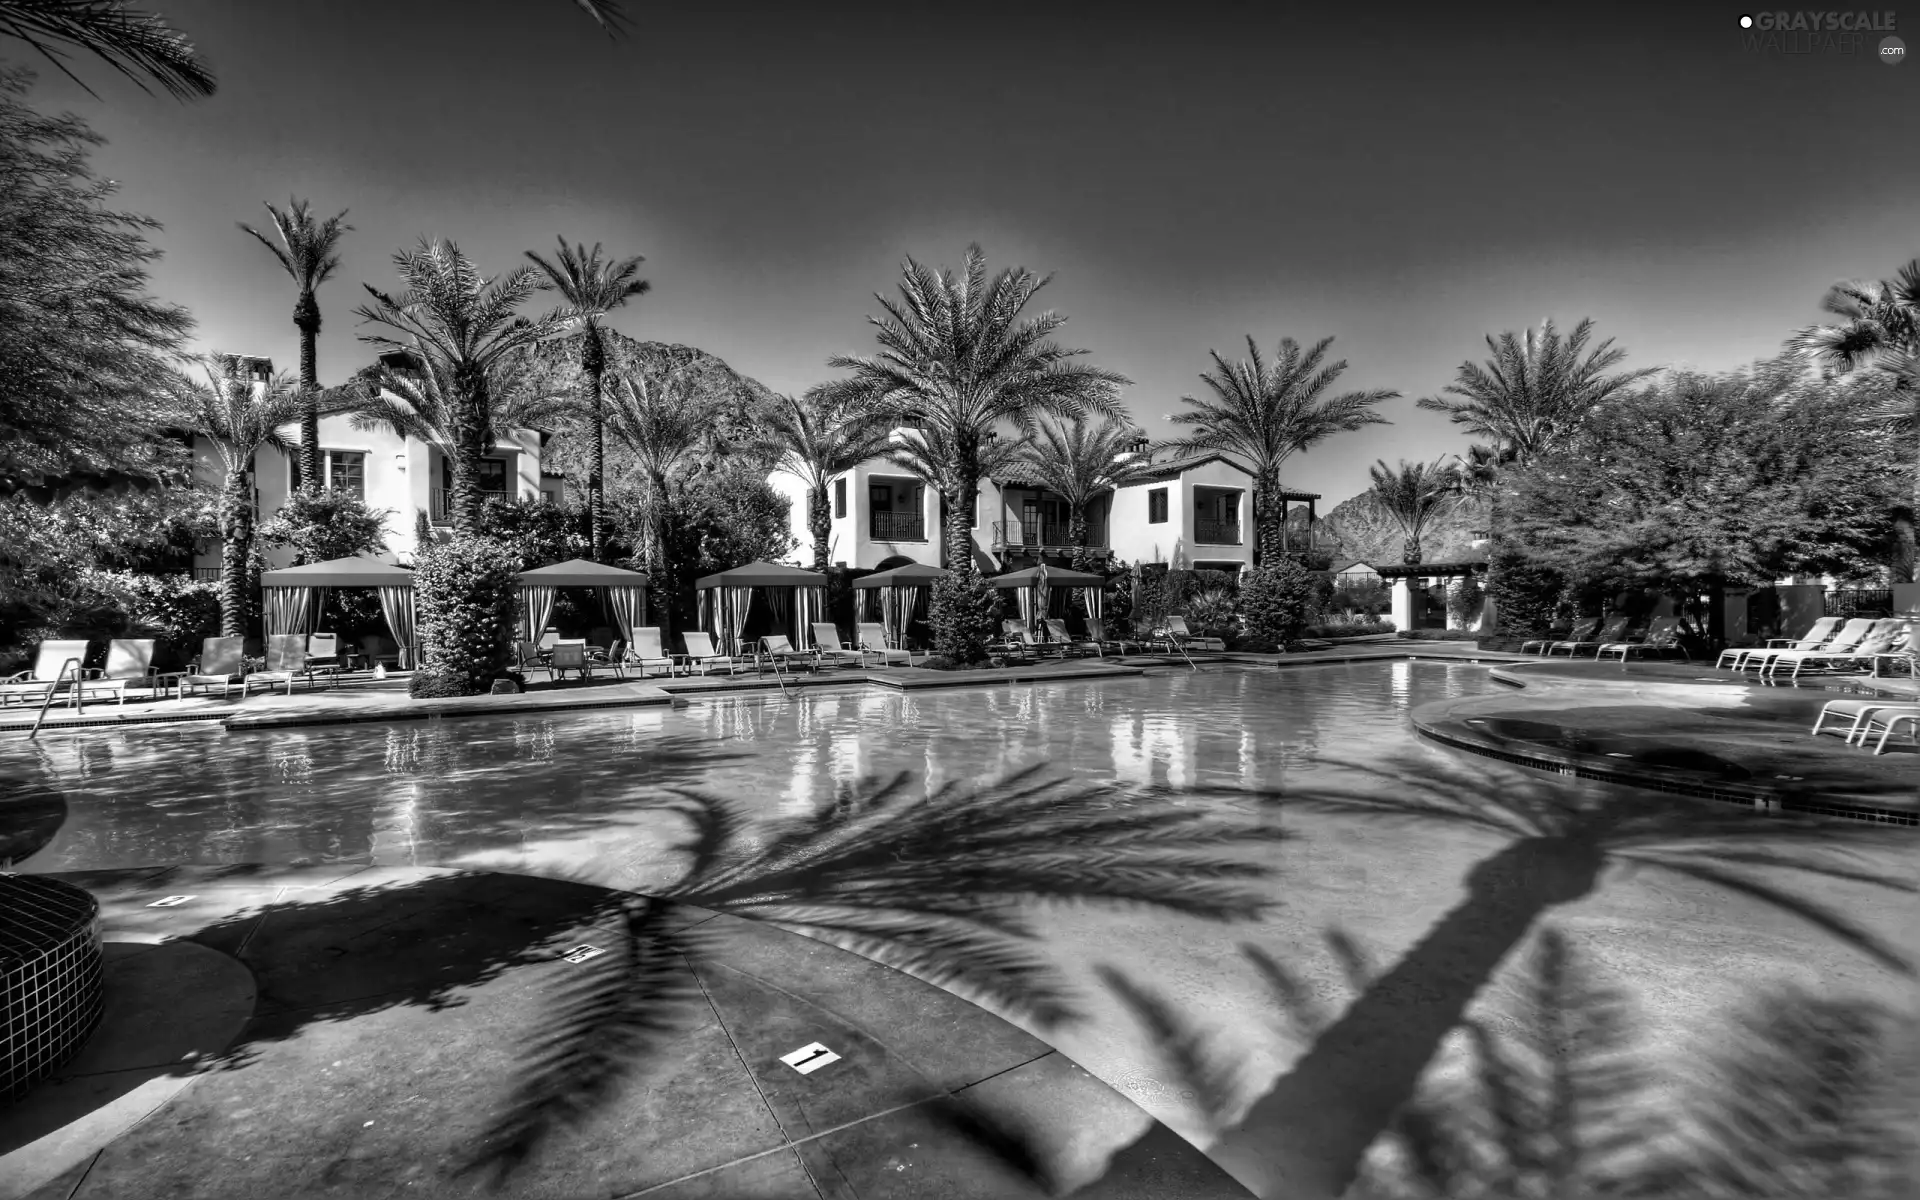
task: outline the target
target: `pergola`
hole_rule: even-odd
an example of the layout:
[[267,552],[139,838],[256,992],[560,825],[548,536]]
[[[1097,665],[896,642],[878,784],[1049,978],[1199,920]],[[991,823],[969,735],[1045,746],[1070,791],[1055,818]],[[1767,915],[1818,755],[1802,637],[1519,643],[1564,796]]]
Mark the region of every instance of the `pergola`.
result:
[[270,570],[262,573],[264,626],[267,634],[311,631],[323,607],[326,593],[331,588],[371,587],[377,590],[386,622],[400,648],[403,666],[410,665],[415,642],[414,570],[367,557],[353,556],[307,565]]
[[748,626],[756,606],[765,626],[789,633],[795,648],[811,648],[811,622],[825,615],[824,574],[791,566],[758,561],[697,579],[698,625],[713,634],[722,654],[740,655]]
[[1449,580],[1485,574],[1489,566],[1482,551],[1469,551],[1469,555],[1481,555],[1452,561],[1378,566],[1374,568],[1391,589],[1392,615],[1396,626],[1402,630],[1416,628],[1417,614],[1413,601],[1413,591],[1421,580]]
[[537,642],[553,610],[555,589],[562,587],[588,587],[601,592],[624,641],[632,645],[635,628],[646,626],[646,590],[650,577],[644,573],[579,559],[574,559],[521,572],[515,577],[520,587],[524,640]]
[[852,585],[859,597],[858,619],[866,621],[878,620],[883,624],[891,644],[904,647],[907,624],[915,617],[925,619],[931,583],[936,580],[949,577],[951,573],[941,568],[919,564],[908,564],[868,575],[854,581]]
[[1103,591],[1106,581],[1104,576],[1066,568],[1051,568],[1043,563],[1038,566],[991,577],[987,582],[998,589],[1015,590],[1021,619],[1031,632],[1037,632],[1036,623],[1048,616],[1048,607],[1053,587],[1080,587],[1089,616],[1098,619],[1103,613]]

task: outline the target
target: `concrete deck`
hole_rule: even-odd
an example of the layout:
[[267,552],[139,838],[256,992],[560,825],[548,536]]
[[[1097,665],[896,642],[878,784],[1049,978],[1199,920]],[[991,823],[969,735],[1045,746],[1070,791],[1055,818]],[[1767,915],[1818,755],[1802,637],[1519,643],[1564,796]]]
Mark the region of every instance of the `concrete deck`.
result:
[[[658,958],[650,982],[658,998],[613,1033],[585,993],[630,971],[617,892],[542,878],[436,869],[260,869],[240,867],[81,873],[63,876],[101,896],[108,950],[106,1019],[80,1058],[0,1114],[0,1200],[448,1196],[481,1194],[510,1163],[503,1194],[537,1197],[788,1198],[983,1197],[1246,1197],[1246,1193],[1199,1152],[1050,1047],[962,999],[861,957],[771,927],[691,908],[671,913],[682,943]],[[603,1021],[596,1045],[615,1059],[638,1042],[631,1081],[589,1100],[592,1058],[556,1056],[553,1040],[573,1014],[592,1011]],[[548,1097],[574,1116],[516,1160],[512,1154],[541,1066],[569,1087]],[[816,1042],[840,1057],[804,1074],[781,1058]],[[562,952],[585,943],[608,953],[568,963]],[[168,894],[191,897],[175,907],[150,907]]]
[[1775,687],[1754,677],[1701,664],[1560,662],[1497,667],[1493,676],[1519,691],[1423,705],[1411,714],[1421,734],[1449,746],[1558,773],[1773,809],[1786,809],[1902,825],[1920,825],[1920,746],[1896,738],[1881,756],[1832,736],[1810,734],[1823,705],[1836,699],[1877,697],[1897,702],[1916,695],[1912,679],[1876,679],[1856,675]]

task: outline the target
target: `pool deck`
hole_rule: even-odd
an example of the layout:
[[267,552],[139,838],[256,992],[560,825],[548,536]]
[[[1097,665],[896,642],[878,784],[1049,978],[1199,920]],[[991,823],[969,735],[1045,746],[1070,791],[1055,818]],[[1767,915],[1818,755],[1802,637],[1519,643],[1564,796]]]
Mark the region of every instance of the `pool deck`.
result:
[[[92,701],[78,714],[65,704],[48,709],[41,732],[146,725],[218,723],[235,732],[300,726],[572,711],[665,705],[713,694],[874,685],[895,691],[1138,676],[1152,670],[1189,667],[1186,659],[1164,655],[1127,656],[1043,661],[1008,668],[936,672],[917,667],[796,671],[777,678],[772,672],[681,676],[538,683],[523,693],[424,700],[410,698],[404,674],[377,681],[362,672],[317,686],[226,697],[204,694],[182,699],[152,699],[136,694],[126,703]],[[1409,658],[1486,662],[1527,661],[1518,655],[1478,650],[1472,643],[1378,639],[1360,640],[1322,650],[1284,654],[1195,653],[1192,660],[1201,668],[1220,665],[1291,667]],[[31,707],[11,706],[0,711],[0,733],[30,731],[38,713]]]
[[1430,703],[1414,710],[1411,721],[1424,736],[1451,747],[1547,771],[1776,810],[1791,810],[1898,825],[1920,825],[1920,745],[1896,738],[1882,755],[1811,730],[1824,704],[1832,700],[1879,698],[1895,703],[1920,698],[1914,679],[1851,675],[1802,680],[1799,686],[1776,685],[1706,664],[1535,661],[1495,668],[1494,679],[1515,686],[1514,692]]
[[[446,1196],[483,1194],[506,1155],[538,1061],[587,990],[629,972],[620,893],[568,881],[454,869],[204,867],[62,874],[100,897],[106,941],[106,1016],[81,1056],[0,1113],[0,1200]],[[692,908],[669,910],[677,944],[663,948],[649,981],[663,997],[642,1008],[659,1032],[602,1034],[601,1047],[654,1037],[627,1084],[575,1110],[578,1120],[533,1146],[496,1194],[532,1197],[797,1198],[996,1197],[1229,1198],[1249,1195],[1192,1146],[1043,1042],[952,994],[857,955],[766,925]],[[553,1077],[576,1083],[590,1073],[580,1058],[548,1059]],[[575,963],[564,952],[585,944],[607,952]],[[837,1058],[810,1052],[792,1066],[782,1059],[817,1043]],[[174,907],[150,907],[165,896],[190,897]]]

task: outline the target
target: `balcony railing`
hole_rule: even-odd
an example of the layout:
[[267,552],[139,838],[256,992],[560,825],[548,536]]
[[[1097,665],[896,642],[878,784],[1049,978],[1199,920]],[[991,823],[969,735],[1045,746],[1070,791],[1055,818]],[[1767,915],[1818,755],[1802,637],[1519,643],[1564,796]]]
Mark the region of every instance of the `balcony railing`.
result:
[[870,539],[879,542],[923,542],[927,540],[924,516],[920,513],[906,512],[871,512],[870,517]]
[[[1014,549],[1063,550],[1072,547],[1068,527],[1065,523],[1054,523],[1037,521],[995,522],[992,527],[992,548],[996,550]],[[1090,549],[1106,549],[1105,540],[1089,529],[1087,545]]]
[[197,582],[220,582],[222,567],[212,566],[193,566],[191,570],[191,577]]
[[[432,488],[429,494],[429,520],[436,525],[448,525],[452,524],[453,489],[445,488]],[[503,491],[492,491],[483,489],[481,493],[482,502],[487,496],[494,495],[505,497],[510,493]]]
[[1241,525],[1237,522],[1195,519],[1195,544],[1237,546],[1242,544]]

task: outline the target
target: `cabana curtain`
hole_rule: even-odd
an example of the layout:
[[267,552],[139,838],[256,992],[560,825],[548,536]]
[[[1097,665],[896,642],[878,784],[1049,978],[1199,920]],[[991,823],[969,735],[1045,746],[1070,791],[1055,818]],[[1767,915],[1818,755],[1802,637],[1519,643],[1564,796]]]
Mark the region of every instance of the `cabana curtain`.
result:
[[270,587],[264,589],[263,622],[267,636],[289,633],[306,632],[309,610],[312,603],[312,589],[301,587]]
[[727,609],[727,619],[723,653],[729,655],[743,654],[741,643],[755,589],[750,587],[731,587],[721,589]]
[[1104,589],[1100,587],[1085,587],[1080,589],[1082,599],[1089,617],[1096,620],[1104,618]]
[[824,607],[823,589],[812,587],[797,586],[794,590],[797,610],[794,614],[792,643],[796,648],[804,650],[813,648],[812,623],[822,618]]
[[881,595],[881,620],[891,646],[906,647],[907,626],[919,603],[927,595],[927,589],[909,586],[891,586],[875,590]]
[[415,661],[415,619],[414,602],[415,592],[413,586],[382,586],[377,589],[384,617],[403,655],[403,665],[410,668],[418,665]]
[[524,586],[520,589],[523,615],[523,625],[522,632],[526,641],[537,643],[551,616],[555,601],[555,588],[547,586]]
[[606,600],[623,639],[629,646],[634,642],[634,630],[645,623],[645,589],[641,587],[610,587],[606,589]]

